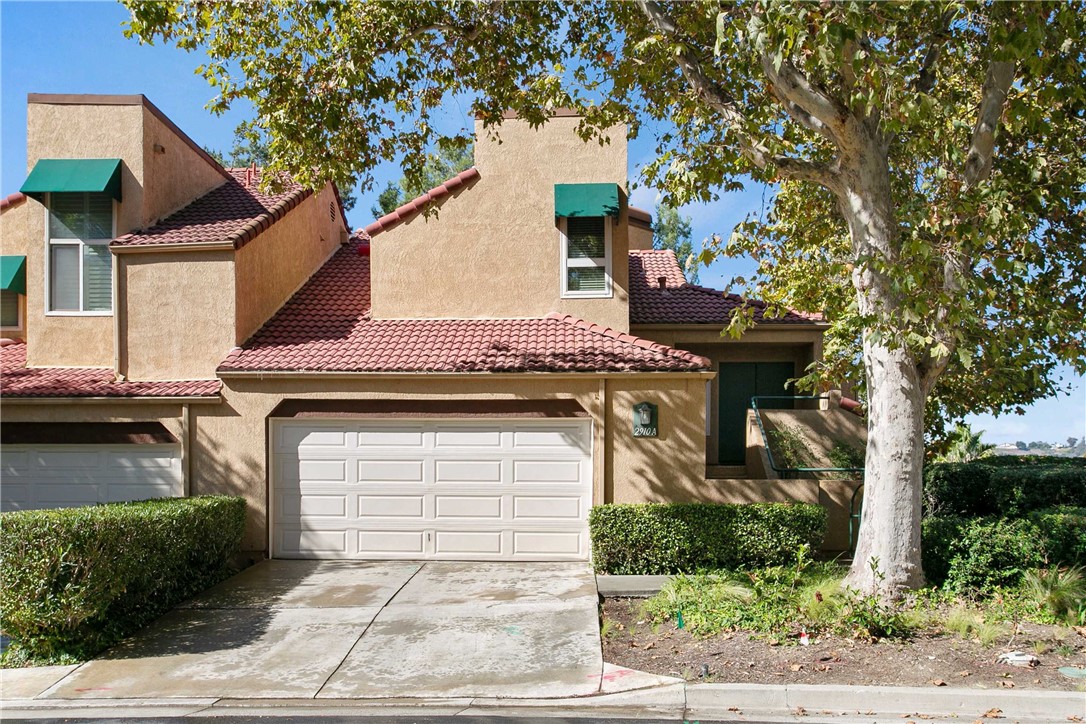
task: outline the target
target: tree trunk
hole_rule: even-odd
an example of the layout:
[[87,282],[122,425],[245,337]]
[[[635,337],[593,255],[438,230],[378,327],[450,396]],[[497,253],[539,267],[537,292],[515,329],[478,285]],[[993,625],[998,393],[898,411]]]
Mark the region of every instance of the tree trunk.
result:
[[840,207],[849,225],[856,260],[875,259],[877,263],[857,263],[853,276],[859,311],[880,325],[882,336],[874,336],[865,329],[863,347],[867,386],[868,444],[866,454],[863,504],[857,549],[846,583],[865,593],[876,593],[887,600],[923,584],[920,545],[924,415],[926,392],[915,360],[897,327],[898,296],[880,266],[891,267],[900,259],[900,231],[895,220],[886,153],[881,144],[869,138],[862,141],[845,174],[838,195]]
[[862,514],[858,541],[852,566],[846,582],[865,593],[877,593],[886,598],[896,597],[902,590],[920,587],[924,581],[921,565],[920,550],[924,414],[925,401],[916,366],[907,350],[865,340],[864,357],[868,386],[867,410],[868,430]]

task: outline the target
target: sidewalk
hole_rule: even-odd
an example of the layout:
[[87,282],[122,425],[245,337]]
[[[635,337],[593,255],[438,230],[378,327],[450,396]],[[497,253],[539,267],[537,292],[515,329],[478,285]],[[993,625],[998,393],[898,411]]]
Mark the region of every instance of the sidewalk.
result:
[[946,688],[854,687],[798,685],[692,684],[609,665],[601,680],[603,694],[588,697],[555,699],[514,699],[490,697],[411,699],[375,699],[333,698],[277,699],[261,698],[259,690],[245,698],[156,698],[124,699],[102,698],[60,699],[42,698],[78,667],[50,667],[0,671],[2,718],[111,718],[208,716],[212,715],[321,717],[326,716],[521,716],[671,719],[676,721],[851,722],[894,721],[955,722],[1062,722],[1086,719],[1086,692],[1000,691]]

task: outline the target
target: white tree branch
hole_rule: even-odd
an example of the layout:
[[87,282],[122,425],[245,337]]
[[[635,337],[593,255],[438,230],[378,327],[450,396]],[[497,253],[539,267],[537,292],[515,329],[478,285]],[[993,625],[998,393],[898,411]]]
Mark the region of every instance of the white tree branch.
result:
[[772,91],[786,106],[791,103],[820,124],[819,128],[808,126],[821,133],[828,133],[835,137],[846,121],[848,114],[847,108],[827,92],[811,83],[804,73],[786,59],[780,65],[779,70],[774,67],[773,59],[767,54],[761,56],[761,65],[770,85]]
[[1006,104],[1007,97],[1015,75],[1015,66],[1013,62],[999,61],[992,61],[989,65],[983,88],[980,106],[965,164],[964,174],[966,189],[970,188],[987,179],[991,171],[993,159],[995,135]]

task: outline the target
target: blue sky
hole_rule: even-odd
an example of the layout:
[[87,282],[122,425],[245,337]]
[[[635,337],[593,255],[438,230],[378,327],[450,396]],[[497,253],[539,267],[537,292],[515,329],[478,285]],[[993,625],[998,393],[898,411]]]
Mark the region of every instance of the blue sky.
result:
[[[194,140],[207,147],[229,150],[235,125],[247,118],[248,108],[235,108],[223,116],[214,116],[203,108],[213,93],[204,80],[192,72],[202,58],[165,45],[143,46],[122,36],[121,25],[128,13],[120,4],[103,2],[18,2],[0,1],[0,183],[0,196],[19,189],[26,175],[26,93],[143,93]],[[975,428],[984,428],[989,442],[1012,442],[1019,439],[1061,441],[1069,436],[1086,437],[1086,383],[1066,368],[1061,375],[1074,386],[1073,393],[1033,404],[1024,415],[976,416],[968,418]],[[698,204],[683,210],[691,217],[695,241],[717,233],[726,234],[749,213],[761,209],[763,188],[753,184],[742,192],[729,194],[713,204]],[[721,288],[733,275],[749,273],[752,264],[739,260],[720,260],[701,272],[701,284]],[[449,102],[439,127],[445,132],[472,126],[469,103]],[[638,168],[652,158],[651,128],[629,145],[630,177],[636,180]],[[363,194],[349,218],[354,227],[368,224],[377,193]],[[653,208],[656,198],[654,190],[642,187],[632,191],[632,204],[648,209]],[[400,174],[396,165],[386,164],[375,170],[378,190]]]

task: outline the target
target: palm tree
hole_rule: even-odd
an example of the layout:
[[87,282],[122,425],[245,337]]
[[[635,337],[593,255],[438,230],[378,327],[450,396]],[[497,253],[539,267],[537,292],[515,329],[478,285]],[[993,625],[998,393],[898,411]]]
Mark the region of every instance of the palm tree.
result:
[[950,436],[951,442],[947,452],[939,458],[939,462],[955,462],[959,463],[968,462],[991,456],[996,445],[983,443],[981,440],[984,430],[973,432],[968,424],[959,422]]

